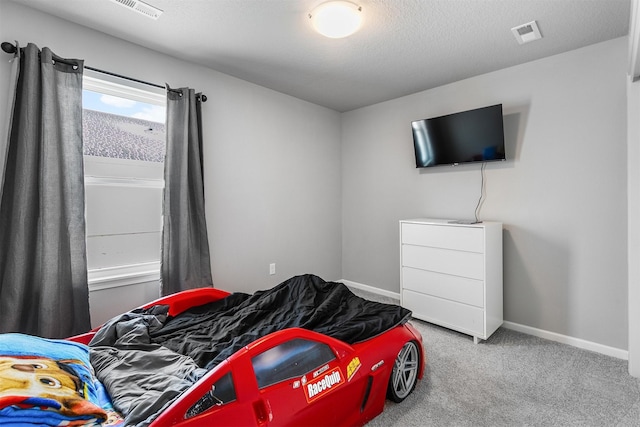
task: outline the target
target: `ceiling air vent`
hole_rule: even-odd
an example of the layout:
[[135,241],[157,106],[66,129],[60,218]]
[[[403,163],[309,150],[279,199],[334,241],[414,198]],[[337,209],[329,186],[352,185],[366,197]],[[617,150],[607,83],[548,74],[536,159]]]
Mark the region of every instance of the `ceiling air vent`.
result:
[[111,1],[121,5],[146,16],[152,19],[157,20],[163,12],[163,11],[140,0],[111,0]]
[[512,28],[511,30],[519,44],[522,44],[537,40],[542,38],[541,34],[537,25],[536,21],[534,21]]

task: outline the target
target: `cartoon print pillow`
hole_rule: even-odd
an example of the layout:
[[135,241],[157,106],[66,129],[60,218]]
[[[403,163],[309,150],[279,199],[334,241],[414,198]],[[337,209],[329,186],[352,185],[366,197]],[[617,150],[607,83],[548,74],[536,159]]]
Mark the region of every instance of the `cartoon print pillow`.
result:
[[88,347],[82,344],[63,340],[52,340],[21,334],[0,334],[0,424],[11,419],[17,421],[49,426],[102,425],[110,418],[114,423],[105,425],[116,425],[119,420],[109,402],[104,402],[105,393],[101,383],[96,379],[89,361]]

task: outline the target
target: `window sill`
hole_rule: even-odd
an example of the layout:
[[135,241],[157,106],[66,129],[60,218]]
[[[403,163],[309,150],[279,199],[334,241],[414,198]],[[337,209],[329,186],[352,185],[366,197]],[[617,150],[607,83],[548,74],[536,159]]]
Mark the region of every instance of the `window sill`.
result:
[[94,291],[119,287],[148,282],[160,281],[160,261],[144,263],[135,264],[88,270],[88,276],[89,292]]

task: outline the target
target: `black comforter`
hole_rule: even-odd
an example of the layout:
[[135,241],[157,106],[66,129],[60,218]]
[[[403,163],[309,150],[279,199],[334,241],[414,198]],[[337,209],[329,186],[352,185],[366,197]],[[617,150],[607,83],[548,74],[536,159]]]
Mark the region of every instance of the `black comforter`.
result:
[[181,393],[209,370],[246,345],[272,332],[292,327],[299,327],[319,332],[352,344],[369,339],[407,321],[412,312],[399,306],[372,302],[356,296],[344,284],[324,281],[313,274],[294,277],[271,289],[253,294],[235,293],[221,300],[192,308],[174,317],[167,316],[167,307],[158,306],[148,310],[137,310],[115,318],[98,331],[91,343],[91,361],[98,377],[104,383],[113,399],[115,407],[125,414],[128,425],[147,425]]

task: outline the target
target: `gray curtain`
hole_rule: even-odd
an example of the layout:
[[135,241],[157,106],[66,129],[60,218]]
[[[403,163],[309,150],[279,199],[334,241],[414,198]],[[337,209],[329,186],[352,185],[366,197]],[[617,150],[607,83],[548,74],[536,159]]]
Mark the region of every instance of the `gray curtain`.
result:
[[26,48],[18,49],[17,78],[7,147],[0,152],[4,166],[0,203],[0,332],[19,332],[54,338],[65,337],[90,330],[86,256],[82,140],[82,83],[83,61],[60,59],[48,49],[29,44]]
[[213,286],[211,274],[209,249],[205,217],[202,156],[201,103],[199,94],[190,88],[173,89],[167,88],[167,116],[166,125],[167,141],[164,176],[165,183],[163,203],[163,223],[161,257],[161,294],[166,295],[183,290],[206,286]]

